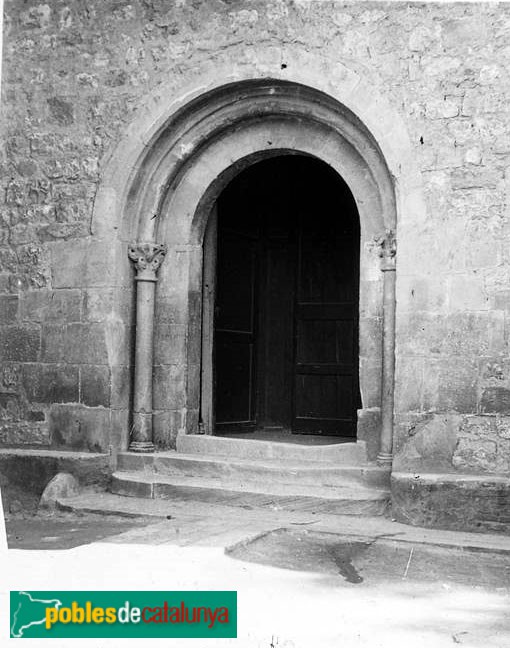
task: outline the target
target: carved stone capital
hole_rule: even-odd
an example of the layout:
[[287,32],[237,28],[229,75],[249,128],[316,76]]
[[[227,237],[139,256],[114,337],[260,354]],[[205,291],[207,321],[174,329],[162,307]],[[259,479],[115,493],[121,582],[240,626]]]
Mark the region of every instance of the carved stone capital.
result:
[[134,265],[137,272],[136,281],[157,281],[156,274],[167,252],[167,246],[164,244],[160,244],[152,242],[136,242],[128,245],[128,255]]
[[396,260],[397,244],[395,234],[393,230],[387,230],[385,236],[380,238],[377,242],[380,247],[379,255],[382,260],[382,265],[381,267],[382,271],[391,271],[396,269]]

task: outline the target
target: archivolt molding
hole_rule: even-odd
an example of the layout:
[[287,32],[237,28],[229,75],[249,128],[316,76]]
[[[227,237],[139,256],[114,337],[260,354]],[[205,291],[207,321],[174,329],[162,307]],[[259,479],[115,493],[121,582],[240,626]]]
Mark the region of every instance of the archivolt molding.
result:
[[[182,171],[206,138],[220,137],[224,128],[239,128],[243,121],[272,114],[319,122],[333,127],[359,151],[366,155],[367,167],[374,171],[374,156],[379,158],[379,166],[385,166],[384,175],[392,180],[397,214],[412,213],[414,218],[422,219],[424,210],[420,187],[420,180],[406,128],[399,114],[376,88],[356,71],[338,61],[289,46],[274,50],[265,47],[238,54],[234,69],[231,60],[225,63],[205,62],[182,79],[157,88],[145,101],[127,133],[107,162],[95,203],[92,231],[99,236],[116,234],[126,241],[140,235],[139,219],[152,219],[174,178],[176,164]],[[281,60],[288,62],[284,69],[280,64]]]

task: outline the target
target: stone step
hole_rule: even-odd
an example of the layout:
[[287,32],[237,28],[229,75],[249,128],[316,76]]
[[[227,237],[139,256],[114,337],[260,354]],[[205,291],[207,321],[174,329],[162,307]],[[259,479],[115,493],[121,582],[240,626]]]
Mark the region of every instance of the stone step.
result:
[[112,475],[111,493],[132,497],[152,499],[185,499],[233,506],[278,509],[290,511],[309,511],[333,514],[354,515],[382,515],[387,510],[390,492],[386,489],[366,488],[349,485],[331,487],[306,485],[267,483],[247,483],[240,480],[222,480],[191,476],[168,476],[153,472],[130,472],[118,471]]
[[119,453],[117,463],[117,470],[131,472],[140,471],[145,472],[149,471],[164,475],[184,477],[195,477],[223,480],[241,480],[245,483],[271,483],[322,486],[333,486],[356,485],[382,487],[389,487],[390,479],[390,470],[371,464],[348,466],[317,462],[299,463],[280,458],[259,460],[236,458],[228,458],[221,456],[209,456],[198,454],[187,454],[171,451],[147,455],[132,453]]
[[233,438],[205,435],[178,435],[176,442],[177,452],[185,454],[201,454],[227,457],[231,459],[249,459],[254,460],[279,459],[305,463],[310,461],[338,465],[358,465],[366,462],[366,447],[363,441],[339,443],[324,445],[303,445],[296,443],[277,442],[261,440]]

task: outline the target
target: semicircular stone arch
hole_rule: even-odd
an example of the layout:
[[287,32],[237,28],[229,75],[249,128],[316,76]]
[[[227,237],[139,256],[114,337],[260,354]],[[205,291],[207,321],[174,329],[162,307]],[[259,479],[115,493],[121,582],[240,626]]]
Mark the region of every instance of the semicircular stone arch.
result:
[[385,288],[385,273],[381,271],[381,243],[396,229],[398,216],[395,179],[377,141],[357,115],[333,97],[315,88],[281,79],[263,78],[229,83],[212,89],[179,106],[155,131],[147,141],[132,168],[125,189],[120,230],[122,239],[166,244],[168,252],[160,270],[155,304],[154,335],[153,433],[157,447],[172,447],[178,434],[198,432],[200,418],[201,320],[203,240],[211,208],[220,192],[238,172],[255,161],[282,153],[300,154],[315,157],[329,164],[348,184],[358,207],[361,234],[360,263],[360,383],[362,407],[359,413],[358,438],[367,442],[370,457],[375,458],[379,445],[383,394],[391,392],[391,411],[386,407],[386,427],[392,424],[394,359],[385,354],[385,343],[394,355],[394,307],[386,320],[391,326],[384,339],[384,303],[389,303]]

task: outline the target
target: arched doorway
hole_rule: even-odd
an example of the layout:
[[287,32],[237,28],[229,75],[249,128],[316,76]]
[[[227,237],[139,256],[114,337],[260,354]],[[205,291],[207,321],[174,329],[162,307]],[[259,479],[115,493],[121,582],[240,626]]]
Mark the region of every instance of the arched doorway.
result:
[[329,165],[311,156],[282,154],[255,163],[239,173],[222,191],[213,210],[205,237],[204,258],[204,327],[212,331],[204,339],[204,357],[212,359],[212,373],[203,373],[202,420],[208,433],[288,440],[291,433],[302,435],[299,440],[311,440],[310,435],[321,436],[324,442],[336,437],[351,438],[356,437],[357,411],[360,406],[358,370],[359,218],[355,201],[346,183]]
[[[411,157],[406,153],[407,166],[402,165],[402,152],[410,151],[397,119],[381,132],[379,107],[376,121],[367,106],[373,90],[356,79],[358,91],[349,94],[343,81],[320,88],[299,81],[262,75],[258,69],[255,77],[202,85],[160,111],[139,146],[127,141],[129,177],[117,170],[106,177],[95,207],[95,226],[106,232],[105,226],[117,228],[136,268],[137,329],[134,359],[134,401],[130,415],[131,449],[141,452],[175,447],[180,436],[200,434],[201,387],[207,366],[202,354],[204,331],[202,320],[204,245],[212,207],[228,183],[247,167],[264,158],[286,154],[311,156],[328,164],[346,182],[356,202],[360,224],[359,339],[359,382],[362,403],[357,416],[357,440],[365,443],[369,457],[390,463],[393,428],[393,402],[395,319],[395,235],[398,213],[420,209],[414,175]],[[125,264],[119,264],[119,286],[127,277]],[[377,140],[369,127],[376,127]],[[124,159],[119,151],[115,160]]]

